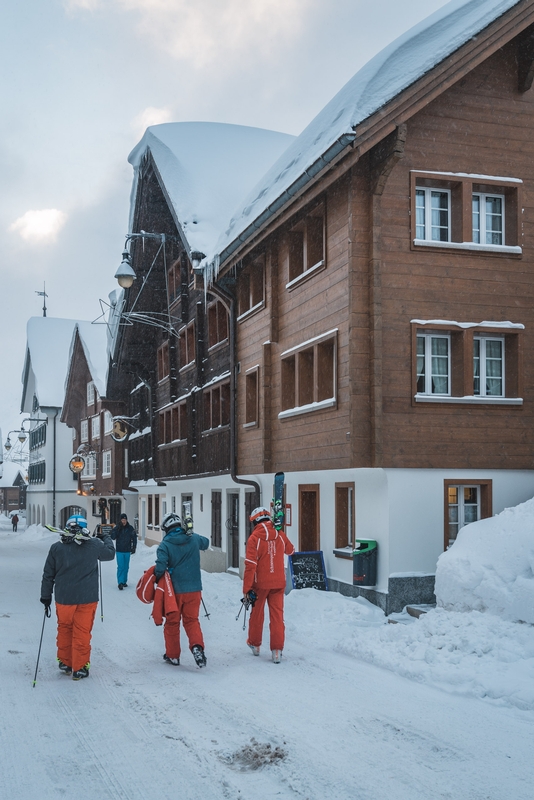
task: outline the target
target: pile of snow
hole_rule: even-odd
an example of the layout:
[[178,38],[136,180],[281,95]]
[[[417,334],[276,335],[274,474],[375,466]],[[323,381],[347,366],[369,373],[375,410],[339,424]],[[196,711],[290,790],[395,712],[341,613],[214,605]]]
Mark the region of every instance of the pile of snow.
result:
[[389,624],[376,629],[359,630],[337,646],[338,651],[391,671],[410,679],[456,694],[490,700],[500,705],[534,711],[534,630],[533,626],[510,623],[491,614],[474,611],[460,615],[437,607],[410,624]]
[[461,611],[487,611],[506,620],[534,623],[534,498],[522,504],[505,510],[494,517],[478,521],[462,528],[454,545],[439,557],[437,566],[435,591],[438,605],[448,610]]

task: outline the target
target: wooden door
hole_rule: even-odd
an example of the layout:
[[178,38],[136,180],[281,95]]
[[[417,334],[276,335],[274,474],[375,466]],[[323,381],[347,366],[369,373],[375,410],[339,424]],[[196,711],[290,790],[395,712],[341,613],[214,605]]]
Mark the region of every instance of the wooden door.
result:
[[239,568],[239,493],[230,492],[227,497],[229,513],[227,525],[228,531],[228,555],[229,567],[235,568]]
[[310,484],[308,485],[299,485],[299,551],[303,552],[310,551],[316,551],[320,549],[319,501],[319,484]]

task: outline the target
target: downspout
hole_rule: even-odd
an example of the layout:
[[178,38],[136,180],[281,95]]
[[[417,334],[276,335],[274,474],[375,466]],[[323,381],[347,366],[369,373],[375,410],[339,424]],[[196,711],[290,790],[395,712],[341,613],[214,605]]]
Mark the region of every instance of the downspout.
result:
[[56,460],[56,422],[59,411],[59,409],[56,409],[53,422],[53,476],[52,509],[52,524],[54,528],[56,525]]
[[237,477],[237,408],[236,397],[237,391],[236,368],[236,353],[237,335],[235,307],[235,296],[218,285],[210,285],[209,292],[217,296],[228,310],[229,316],[230,373],[230,474],[233,481],[238,484],[253,487],[260,504],[261,504],[261,489],[260,484],[252,480]]

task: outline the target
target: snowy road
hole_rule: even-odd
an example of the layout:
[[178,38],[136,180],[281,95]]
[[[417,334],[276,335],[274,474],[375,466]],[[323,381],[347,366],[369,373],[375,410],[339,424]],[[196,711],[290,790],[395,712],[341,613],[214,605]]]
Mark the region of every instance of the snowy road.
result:
[[[198,671],[189,652],[182,652],[182,666],[175,668],[162,662],[162,631],[149,620],[150,607],[138,602],[133,588],[140,573],[154,561],[154,552],[141,546],[132,560],[128,590],[117,591],[114,564],[103,564],[104,622],[95,621],[91,677],[77,683],[60,674],[55,663],[55,617],[46,623],[37,687],[32,682],[43,615],[39,600],[40,575],[53,536],[42,538],[24,533],[17,536],[0,531],[0,656],[2,712],[0,730],[0,779],[3,797],[13,800],[65,798],[69,800],[157,800],[229,798],[236,800],[283,798],[354,800],[505,800],[531,800],[534,772],[532,755],[534,714],[440,691],[343,654],[332,648],[350,624],[355,602],[338,597],[320,599],[325,611],[317,615],[317,603],[303,603],[303,595],[287,602],[288,637],[282,665],[273,665],[265,653],[255,659],[247,650],[241,623],[234,621],[239,607],[240,582],[230,575],[204,575],[204,597],[212,618],[203,622],[209,667]],[[317,625],[310,626],[309,613],[317,616]]]

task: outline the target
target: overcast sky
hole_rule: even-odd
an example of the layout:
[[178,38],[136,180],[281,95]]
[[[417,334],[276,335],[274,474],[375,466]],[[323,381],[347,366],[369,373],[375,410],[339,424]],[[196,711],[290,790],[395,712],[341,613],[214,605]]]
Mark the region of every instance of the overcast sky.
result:
[[249,125],[297,134],[365,62],[392,40],[445,3],[441,0],[224,0],[3,0],[0,30],[1,95],[0,132],[0,423],[4,440],[9,429],[18,427],[27,318],[41,314],[42,298],[35,294],[46,283],[48,316],[94,320],[100,313],[99,301],[116,286],[113,276],[121,257],[127,225],[132,170],[126,158],[148,124],[172,121],[213,121]]

